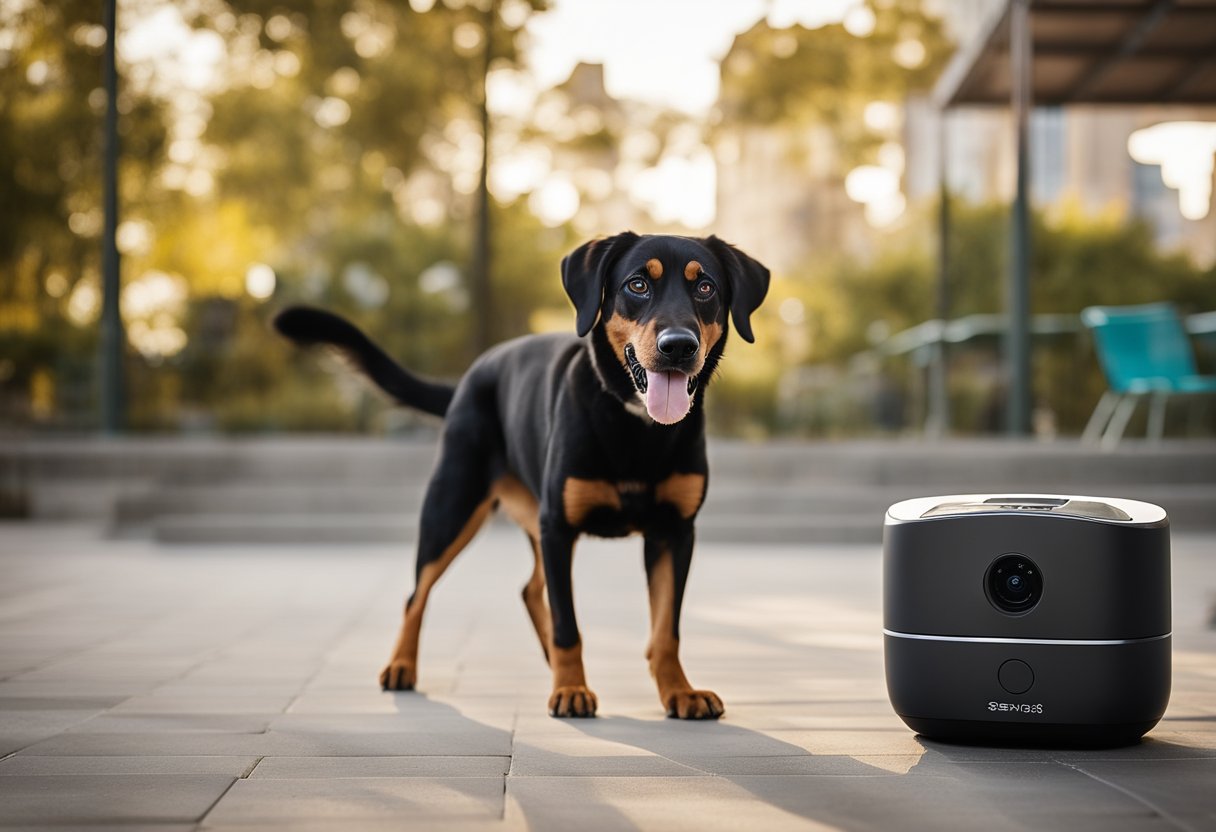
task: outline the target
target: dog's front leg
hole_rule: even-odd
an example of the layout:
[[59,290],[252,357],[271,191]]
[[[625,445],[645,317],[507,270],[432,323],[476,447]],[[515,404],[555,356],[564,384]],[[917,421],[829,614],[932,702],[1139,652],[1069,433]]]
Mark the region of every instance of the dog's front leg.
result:
[[691,521],[686,521],[658,532],[647,532],[645,543],[645,564],[647,572],[651,617],[651,632],[647,655],[652,675],[655,679],[660,700],[669,717],[685,719],[716,719],[724,713],[724,704],[713,691],[694,689],[686,677],[679,659],[679,622],[682,599],[691,561],[694,539],[694,529]]
[[575,616],[572,592],[572,563],[575,533],[556,524],[548,524],[541,520],[541,547],[551,618],[549,659],[553,675],[553,689],[548,705],[550,715],[557,717],[591,717],[595,715],[598,703],[595,695],[587,686],[582,657],[581,641]]

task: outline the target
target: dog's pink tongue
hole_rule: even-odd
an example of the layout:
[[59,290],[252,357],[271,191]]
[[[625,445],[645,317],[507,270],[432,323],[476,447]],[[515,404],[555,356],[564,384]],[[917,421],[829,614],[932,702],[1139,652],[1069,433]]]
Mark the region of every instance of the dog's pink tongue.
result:
[[647,369],[646,407],[651,418],[662,424],[673,424],[681,420],[687,414],[690,404],[688,389],[688,376],[679,372],[655,372]]

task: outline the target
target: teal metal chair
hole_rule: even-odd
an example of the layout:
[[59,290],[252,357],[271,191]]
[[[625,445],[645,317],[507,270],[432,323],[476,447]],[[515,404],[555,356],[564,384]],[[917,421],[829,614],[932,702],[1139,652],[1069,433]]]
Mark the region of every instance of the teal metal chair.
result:
[[1159,440],[1163,432],[1167,403],[1171,397],[1216,393],[1216,376],[1198,376],[1193,348],[1183,323],[1172,304],[1157,303],[1137,306],[1088,307],[1081,312],[1081,320],[1092,332],[1099,360],[1109,387],[1096,407],[1082,435],[1083,441],[1092,442],[1101,437],[1102,448],[1109,449],[1117,445],[1141,398],[1150,396],[1150,408],[1146,434],[1153,441]]

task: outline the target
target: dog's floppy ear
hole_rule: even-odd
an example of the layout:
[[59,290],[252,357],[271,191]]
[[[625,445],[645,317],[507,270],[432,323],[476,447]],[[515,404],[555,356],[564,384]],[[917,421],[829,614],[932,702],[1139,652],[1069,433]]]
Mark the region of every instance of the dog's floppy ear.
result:
[[759,306],[766,296],[770,280],[769,269],[733,246],[712,235],[704,241],[707,246],[727,271],[730,294],[730,312],[735,328],[746,342],[754,343],[754,336],[750,322],[750,316]]
[[576,331],[579,336],[585,336],[595,324],[601,305],[607,273],[619,255],[640,238],[632,232],[627,231],[612,237],[603,238],[588,242],[563,258],[561,265],[563,287],[574,305],[576,312]]

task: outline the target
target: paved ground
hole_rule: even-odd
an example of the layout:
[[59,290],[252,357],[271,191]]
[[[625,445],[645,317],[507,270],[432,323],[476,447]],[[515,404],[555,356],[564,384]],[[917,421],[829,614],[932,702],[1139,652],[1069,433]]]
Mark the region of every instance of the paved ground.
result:
[[189,548],[101,540],[88,528],[0,526],[0,825],[168,829],[576,829],[986,829],[1147,830],[1216,829],[1216,632],[1208,628],[1216,598],[1216,536],[1175,537],[1175,683],[1171,708],[1162,724],[1139,747],[1098,753],[959,748],[919,740],[891,713],[884,694],[880,633],[878,547],[701,547],[690,584],[684,627],[685,664],[694,683],[717,690],[728,706],[724,721],[693,724],[663,719],[645,669],[646,603],[638,542],[582,544],[576,564],[576,589],[590,680],[600,697],[600,718],[562,722],[545,716],[548,676],[517,595],[531,567],[522,534],[493,527],[459,560],[436,592],[423,637],[421,693],[382,694],[374,678],[389,649],[409,571],[407,547]]

